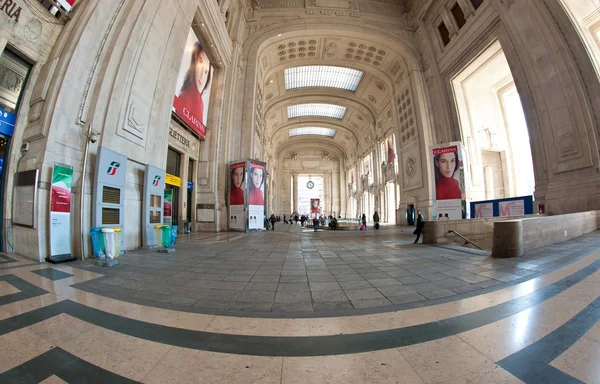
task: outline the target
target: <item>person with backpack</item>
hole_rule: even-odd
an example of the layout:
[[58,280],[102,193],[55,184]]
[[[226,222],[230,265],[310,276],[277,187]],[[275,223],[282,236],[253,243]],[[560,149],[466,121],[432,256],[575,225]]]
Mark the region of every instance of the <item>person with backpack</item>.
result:
[[424,216],[422,215],[420,210],[417,210],[417,219],[416,228],[414,232],[412,233],[417,235],[417,237],[414,243],[418,243],[419,240],[424,228],[424,222],[425,224]]
[[378,230],[380,225],[379,223],[380,219],[379,215],[377,211],[375,211],[373,215],[374,227],[374,229]]

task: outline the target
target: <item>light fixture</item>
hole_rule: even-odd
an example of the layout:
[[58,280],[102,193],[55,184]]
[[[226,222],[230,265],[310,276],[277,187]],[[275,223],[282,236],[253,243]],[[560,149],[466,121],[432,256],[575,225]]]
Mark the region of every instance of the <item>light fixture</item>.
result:
[[308,104],[301,104],[289,106],[287,107],[288,111],[288,119],[307,116],[316,116],[333,118],[342,120],[347,109],[346,107],[337,105],[320,103],[310,103]]
[[282,34],[280,33],[276,36],[280,37]]
[[269,79],[269,84],[272,84],[273,82],[272,78],[270,81]]
[[211,43],[210,46],[213,47],[214,47],[214,44]]
[[201,26],[205,26],[206,25],[202,22],[201,21]]
[[351,68],[332,66],[301,66],[286,69],[284,70],[285,84],[286,90],[308,87],[323,87],[336,88],[345,90],[355,92],[363,76],[363,72]]

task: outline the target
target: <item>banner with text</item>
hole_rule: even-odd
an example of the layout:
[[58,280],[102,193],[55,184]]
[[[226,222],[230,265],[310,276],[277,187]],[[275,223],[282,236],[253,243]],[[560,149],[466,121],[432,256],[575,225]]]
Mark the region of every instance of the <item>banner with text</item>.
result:
[[465,168],[463,162],[463,153],[460,141],[433,148],[432,150],[434,173],[434,193],[435,199],[433,220],[458,220],[467,218],[465,182]]
[[71,235],[70,222],[71,200],[71,194],[73,170],[71,166],[60,164],[55,164],[53,170],[51,190],[50,219],[51,223],[50,230],[50,238],[51,256],[66,256],[71,255]]
[[191,28],[188,35],[182,60],[180,67],[176,91],[173,104],[173,111],[191,130],[204,139],[206,135],[206,127],[212,82],[211,81],[214,70],[206,53],[194,32]]

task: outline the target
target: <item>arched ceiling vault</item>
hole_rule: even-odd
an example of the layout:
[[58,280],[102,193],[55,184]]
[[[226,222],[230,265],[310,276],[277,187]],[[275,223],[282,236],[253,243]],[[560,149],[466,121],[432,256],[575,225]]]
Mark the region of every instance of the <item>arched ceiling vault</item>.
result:
[[[258,30],[249,37],[244,45],[244,51],[247,55],[249,75],[255,79],[254,90],[259,89],[262,114],[261,118],[264,123],[264,135],[273,145],[273,152],[280,154],[293,143],[297,146],[311,145],[318,142],[322,146],[338,147],[346,156],[356,151],[357,144],[369,130],[373,130],[380,115],[388,109],[390,101],[394,99],[394,88],[413,70],[420,68],[419,55],[412,41],[412,34],[405,31],[391,32],[375,26],[356,27],[356,20],[346,21],[334,20],[327,24],[308,19],[300,21],[289,21],[273,24]],[[351,68],[364,72],[356,91],[319,87],[286,90],[284,69],[307,65],[319,65]],[[347,111],[341,120],[318,117],[308,117],[288,119],[287,106],[309,103],[323,103],[347,106]],[[311,136],[289,137],[287,129],[308,126],[337,129],[336,137]]]
[[[344,150],[344,154],[348,154],[356,151],[357,145],[359,139],[354,132],[342,124],[338,124],[327,121],[310,120],[302,122],[295,122],[279,127],[274,130],[272,135],[273,139],[273,146],[276,153],[281,146],[291,140],[297,141],[320,141],[324,143],[335,144]],[[313,127],[318,126],[325,128],[335,129],[337,134],[332,138],[308,135],[292,137],[289,136],[289,129],[307,127]]]
[[293,153],[300,153],[304,150],[320,150],[331,154],[338,158],[341,163],[348,156],[343,147],[333,141],[329,142],[326,140],[318,140],[302,138],[291,138],[276,149],[275,155],[277,159],[281,159],[286,157],[290,157]]

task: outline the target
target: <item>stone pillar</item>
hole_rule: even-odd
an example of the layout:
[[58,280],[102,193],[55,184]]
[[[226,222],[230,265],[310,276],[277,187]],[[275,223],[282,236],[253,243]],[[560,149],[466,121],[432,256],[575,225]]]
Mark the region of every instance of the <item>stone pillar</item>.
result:
[[296,214],[298,213],[298,175],[297,173],[293,173],[293,185],[290,187],[293,188],[293,213]]

